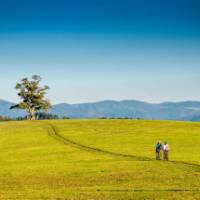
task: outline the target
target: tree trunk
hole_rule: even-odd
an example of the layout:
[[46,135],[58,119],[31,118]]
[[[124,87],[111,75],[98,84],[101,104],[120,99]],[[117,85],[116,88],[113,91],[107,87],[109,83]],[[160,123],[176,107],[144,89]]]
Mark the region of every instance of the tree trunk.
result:
[[36,118],[36,114],[35,109],[30,109],[29,116],[30,114],[30,120],[35,120]]

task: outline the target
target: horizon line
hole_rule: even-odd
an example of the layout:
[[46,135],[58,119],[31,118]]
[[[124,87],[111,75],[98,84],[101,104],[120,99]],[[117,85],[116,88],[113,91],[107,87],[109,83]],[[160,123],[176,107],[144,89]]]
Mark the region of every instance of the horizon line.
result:
[[[199,102],[200,104],[200,100],[190,100],[192,99],[184,100],[175,100],[169,101],[171,100],[167,101],[154,102],[144,101],[146,100],[131,99],[123,99],[119,100],[113,99],[101,99],[103,100],[90,101],[84,102],[74,103],[62,102],[58,103],[54,103],[52,104],[53,106],[61,104],[75,105],[82,104],[86,104],[99,103],[109,101],[116,102],[120,103],[118,102],[128,101],[132,101],[144,103],[155,105],[166,103],[177,103],[194,102]],[[0,101],[4,101],[10,103],[16,103],[16,102],[0,98]]]

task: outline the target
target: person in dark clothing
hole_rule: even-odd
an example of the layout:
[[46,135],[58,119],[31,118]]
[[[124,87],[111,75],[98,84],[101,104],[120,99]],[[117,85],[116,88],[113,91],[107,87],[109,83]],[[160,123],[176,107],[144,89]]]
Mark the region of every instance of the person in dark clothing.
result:
[[162,144],[159,140],[158,143],[156,145],[156,160],[160,160],[161,159],[162,149]]

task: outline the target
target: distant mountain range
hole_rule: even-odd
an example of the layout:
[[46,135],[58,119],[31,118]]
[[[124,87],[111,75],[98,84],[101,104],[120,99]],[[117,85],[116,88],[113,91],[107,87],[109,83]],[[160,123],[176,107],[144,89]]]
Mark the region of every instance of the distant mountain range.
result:
[[[111,118],[122,118],[126,117],[131,118],[156,119],[164,119],[179,120],[196,121],[200,121],[200,102],[196,101],[175,102],[168,102],[156,104],[148,103],[140,101],[132,100],[115,101],[111,100],[107,100],[98,102],[91,103],[71,104],[63,103],[54,105],[50,112],[51,114],[55,114],[60,117],[81,118],[100,118],[104,117]],[[22,110],[9,110],[10,106],[14,104],[4,100],[0,100],[0,115],[3,116],[14,118],[26,115],[26,112]]]

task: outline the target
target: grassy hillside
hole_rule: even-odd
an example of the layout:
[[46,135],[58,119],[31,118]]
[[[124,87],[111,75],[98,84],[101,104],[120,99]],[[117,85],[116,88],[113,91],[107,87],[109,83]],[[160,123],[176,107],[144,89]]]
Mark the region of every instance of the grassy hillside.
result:
[[[63,120],[59,121],[25,122],[0,122],[0,199],[69,199],[77,200],[81,199],[108,200],[114,199],[118,200],[127,199],[199,199],[200,195],[200,123],[164,121],[145,121],[123,120]],[[171,147],[170,158],[171,162],[161,161],[155,161],[154,147],[157,140],[168,140]]]

